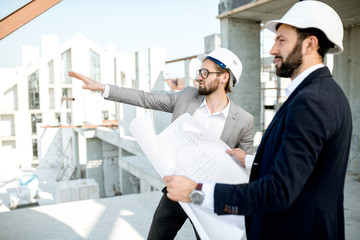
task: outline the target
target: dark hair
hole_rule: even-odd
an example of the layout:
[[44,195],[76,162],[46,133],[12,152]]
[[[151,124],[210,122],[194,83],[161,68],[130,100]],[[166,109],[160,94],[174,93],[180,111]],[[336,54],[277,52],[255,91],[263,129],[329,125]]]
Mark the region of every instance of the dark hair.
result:
[[[324,32],[319,29],[315,28],[306,28],[302,29],[300,28],[296,28],[298,35],[298,42],[301,42],[307,38],[311,36],[315,36],[318,40],[318,44],[319,46],[318,50],[317,50],[320,56],[324,59],[324,57],[330,48],[332,48],[336,45],[330,41],[328,39],[324,33]],[[276,25],[276,29],[277,31],[281,24],[281,23],[280,23]]]
[[[231,74],[229,69],[220,67],[218,64],[215,64],[215,66],[217,70],[217,71],[221,72],[221,74],[227,72],[229,75],[229,79],[225,87],[225,92],[228,93],[232,93],[231,88],[230,90],[230,86]],[[220,75],[220,74],[216,74],[219,75]]]

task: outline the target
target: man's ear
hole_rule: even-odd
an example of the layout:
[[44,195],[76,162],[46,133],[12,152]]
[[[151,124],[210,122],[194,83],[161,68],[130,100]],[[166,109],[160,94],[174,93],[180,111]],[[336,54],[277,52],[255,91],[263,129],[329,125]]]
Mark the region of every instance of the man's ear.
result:
[[305,53],[306,55],[310,55],[311,53],[315,51],[316,53],[319,47],[319,45],[317,37],[313,36],[310,36],[304,40],[305,46]]
[[221,81],[225,86],[229,80],[230,82],[230,74],[228,72],[224,72],[222,79],[221,77]]

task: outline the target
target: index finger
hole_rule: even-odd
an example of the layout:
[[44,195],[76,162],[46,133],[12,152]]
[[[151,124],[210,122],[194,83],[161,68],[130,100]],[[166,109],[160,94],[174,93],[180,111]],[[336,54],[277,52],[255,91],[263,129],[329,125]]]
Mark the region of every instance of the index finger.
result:
[[68,75],[71,77],[78,77],[79,75],[79,74],[73,71],[68,71]]

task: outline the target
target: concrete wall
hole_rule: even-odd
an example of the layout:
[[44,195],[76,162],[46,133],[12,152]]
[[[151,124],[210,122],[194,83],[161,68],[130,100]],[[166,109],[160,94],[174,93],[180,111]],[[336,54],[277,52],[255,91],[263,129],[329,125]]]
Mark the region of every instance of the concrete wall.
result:
[[99,187],[100,198],[101,197],[105,197],[104,181],[103,164],[103,155],[102,142],[99,138],[93,137],[95,138],[88,138],[86,141],[87,156],[86,173],[86,178],[93,178],[98,183]]
[[124,149],[120,149],[119,159],[120,171],[120,178],[121,194],[127,194],[138,193],[139,191],[140,185],[140,181],[136,181],[139,180],[134,175],[130,173],[129,169],[124,168],[122,164],[122,158],[130,156],[133,156],[133,154],[129,152]]
[[360,107],[360,93],[359,95],[360,83],[359,79],[360,73],[360,50],[359,46],[360,32],[360,26],[358,23],[357,25],[345,28],[343,44],[344,44],[344,51],[341,55],[336,55],[334,59],[334,68],[333,75],[336,81],[337,81],[344,91],[349,100],[352,111],[353,121],[353,132],[351,149],[348,168],[349,172],[360,174]]
[[62,163],[63,156],[62,155],[62,148],[61,129],[57,128],[44,128],[38,127],[38,150],[39,162],[40,166],[45,167],[60,167]]
[[243,67],[242,75],[239,82],[235,88],[232,88],[233,94],[230,94],[230,98],[236,103],[254,116],[255,124],[255,131],[260,131],[260,68],[261,64],[260,59],[260,23],[249,21],[230,18],[221,18],[221,43],[222,47],[228,48],[236,54],[241,60]]
[[102,141],[103,158],[104,186],[104,193],[106,197],[110,197],[112,196],[119,195],[120,193],[119,170],[119,166],[118,162],[119,160],[118,151],[118,147],[114,145],[108,143],[104,141]]
[[221,47],[221,38],[220,34],[211,34],[213,35],[206,36],[204,39],[204,53],[208,54],[209,53],[214,50],[220,47]]

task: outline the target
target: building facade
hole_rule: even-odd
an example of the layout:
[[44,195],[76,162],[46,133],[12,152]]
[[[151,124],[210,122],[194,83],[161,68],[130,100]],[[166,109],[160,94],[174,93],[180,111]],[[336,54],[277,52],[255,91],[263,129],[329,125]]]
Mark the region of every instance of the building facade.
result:
[[[88,76],[93,79],[100,82],[141,89],[149,91],[150,87],[164,90],[164,81],[161,74],[164,69],[164,49],[150,49],[151,61],[151,78],[146,74],[145,57],[143,53],[116,53],[115,46],[108,46],[102,49],[82,35],[80,33],[60,46],[57,35],[50,35],[42,36],[42,59],[37,47],[24,46],[22,50],[23,56],[23,65],[15,69],[0,69],[2,83],[0,91],[0,150],[3,161],[16,161],[23,170],[40,164],[46,167],[59,167],[59,173],[56,177],[58,181],[74,178],[94,178],[99,184],[101,197],[120,195],[120,177],[124,175],[131,187],[124,186],[125,192],[134,192],[140,185],[138,178],[119,169],[119,155],[133,155],[131,146],[137,144],[130,139],[130,147],[119,148],[120,140],[119,135],[129,136],[127,125],[137,114],[141,114],[144,110],[104,100],[99,93],[83,90],[81,81],[68,77],[68,71],[73,70]],[[111,131],[110,137],[106,139],[107,134],[99,134],[103,137],[98,137],[96,132]],[[141,152],[138,148],[136,153]]]

